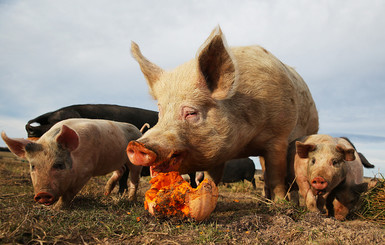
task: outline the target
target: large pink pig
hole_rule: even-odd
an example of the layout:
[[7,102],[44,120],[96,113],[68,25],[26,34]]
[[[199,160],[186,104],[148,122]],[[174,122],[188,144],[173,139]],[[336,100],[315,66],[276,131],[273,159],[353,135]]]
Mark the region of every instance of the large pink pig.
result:
[[151,95],[158,100],[159,114],[159,122],[138,140],[130,142],[127,149],[128,156],[133,164],[151,166],[154,171],[164,172],[176,170],[183,174],[206,169],[207,175],[217,183],[221,180],[225,161],[232,159],[253,156],[263,156],[266,162],[266,184],[272,199],[285,197],[286,154],[288,143],[298,137],[318,132],[318,116],[315,104],[306,84],[294,69],[284,64],[264,48],[255,46],[228,48],[221,30],[218,26],[198,51],[196,58],[170,71],[164,70],[152,63],[143,56],[136,44],[132,43],[132,56],[137,60],[149,86]]
[[139,138],[141,134],[137,128],[130,124],[103,120],[81,119],[67,119],[56,124],[40,138],[35,142],[29,140],[8,138],[4,132],[2,132],[2,137],[12,152],[16,155],[29,161],[31,169],[31,176],[35,194],[35,201],[42,204],[51,205],[58,201],[53,208],[60,209],[68,206],[73,198],[81,189],[92,176],[99,176],[115,171],[106,186],[105,195],[109,194],[123,173],[125,168],[129,166],[130,172],[130,184],[129,199],[134,199],[138,185],[141,166],[132,165],[129,161],[125,151],[127,145],[129,141]]
[[[321,212],[328,211],[328,215],[333,216],[339,220],[343,220],[349,212],[357,203],[360,193],[366,190],[368,184],[363,182],[363,166],[368,167],[375,167],[369,164],[362,154],[358,154],[351,142],[344,138],[335,138],[328,135],[312,135],[303,138],[295,142],[295,148],[290,146],[288,155],[289,173],[288,183],[293,182],[294,178],[299,187],[299,194],[303,197],[305,204],[310,211]],[[299,202],[295,194],[298,186],[294,186],[294,201]]]

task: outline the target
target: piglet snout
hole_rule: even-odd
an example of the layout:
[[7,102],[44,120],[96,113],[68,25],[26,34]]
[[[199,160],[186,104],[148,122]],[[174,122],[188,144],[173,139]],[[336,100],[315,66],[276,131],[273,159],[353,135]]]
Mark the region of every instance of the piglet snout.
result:
[[129,159],[134,165],[151,166],[155,161],[157,157],[157,154],[153,151],[145,147],[145,145],[137,141],[130,141],[128,145],[126,151]]
[[319,190],[323,190],[327,188],[328,184],[326,180],[324,178],[320,177],[316,177],[311,181],[311,185],[314,189]]
[[41,204],[47,205],[52,205],[55,201],[55,199],[53,195],[47,192],[40,192],[36,194],[34,198],[35,201]]

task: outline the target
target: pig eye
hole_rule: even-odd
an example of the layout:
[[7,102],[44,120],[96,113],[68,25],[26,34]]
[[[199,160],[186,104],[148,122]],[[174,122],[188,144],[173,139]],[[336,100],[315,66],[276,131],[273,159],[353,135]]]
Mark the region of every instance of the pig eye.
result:
[[199,118],[199,114],[197,110],[193,108],[189,107],[184,107],[182,110],[183,119],[193,123],[198,122],[200,117]]
[[30,165],[31,171],[35,171],[35,165],[32,164]]
[[57,170],[62,170],[66,168],[65,164],[62,162],[57,162],[51,167]]
[[316,163],[316,159],[314,158],[313,159],[312,157],[311,162],[313,165]]
[[333,166],[339,165],[339,161],[337,159],[333,159],[332,162]]

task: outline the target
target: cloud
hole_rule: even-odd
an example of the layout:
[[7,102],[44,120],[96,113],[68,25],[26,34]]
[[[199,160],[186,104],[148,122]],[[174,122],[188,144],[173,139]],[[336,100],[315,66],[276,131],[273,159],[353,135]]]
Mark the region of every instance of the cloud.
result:
[[[0,60],[0,120],[13,119],[23,122],[46,112],[76,103],[110,103],[156,109],[156,103],[148,94],[148,88],[137,64],[130,55],[130,40],[139,43],[144,55],[159,66],[170,69],[194,57],[196,52],[214,27],[219,24],[226,36],[229,45],[235,46],[260,44],[269,50],[285,63],[295,67],[308,84],[319,109],[322,132],[351,132],[384,136],[385,98],[384,94],[385,64],[385,33],[382,29],[385,25],[385,2],[378,0],[368,2],[363,0],[347,1],[241,1],[108,1],[101,0],[85,1],[1,1],[0,6],[0,52],[3,56]],[[24,135],[23,123],[15,124],[10,123],[5,126],[7,130],[14,130],[18,126],[20,135]]]

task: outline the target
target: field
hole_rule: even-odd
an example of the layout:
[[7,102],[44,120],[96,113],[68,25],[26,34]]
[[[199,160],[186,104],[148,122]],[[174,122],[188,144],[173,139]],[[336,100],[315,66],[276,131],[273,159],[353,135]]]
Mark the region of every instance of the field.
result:
[[189,220],[160,220],[153,217],[143,208],[144,192],[149,188],[149,177],[141,179],[137,202],[131,203],[126,200],[125,196],[121,197],[115,191],[109,197],[103,196],[103,188],[108,177],[93,178],[75,198],[70,209],[61,211],[54,211],[49,208],[34,203],[32,185],[29,174],[29,164],[14,158],[9,152],[0,152],[0,244],[23,244],[105,244],[385,244],[385,227],[380,224],[366,220],[356,215],[350,215],[347,221],[342,222],[316,214],[310,213],[302,208],[292,207],[288,202],[277,205],[270,202],[261,196],[262,187],[263,183],[257,179],[257,190],[254,190],[249,182],[232,184],[230,187],[220,186],[219,191],[218,205],[208,220],[199,223]]

